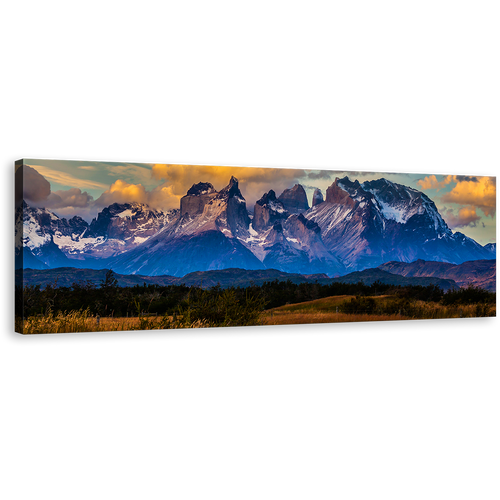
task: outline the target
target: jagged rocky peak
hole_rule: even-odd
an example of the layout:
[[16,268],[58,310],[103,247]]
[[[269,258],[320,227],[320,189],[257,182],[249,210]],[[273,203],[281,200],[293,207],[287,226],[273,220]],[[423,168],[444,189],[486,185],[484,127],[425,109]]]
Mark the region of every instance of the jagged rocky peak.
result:
[[229,199],[235,197],[240,199],[238,200],[244,202],[245,200],[239,189],[238,179],[233,176],[232,175],[228,185],[222,189],[219,193],[219,198],[225,198]]
[[305,191],[302,185],[296,184],[293,188],[287,189],[278,197],[278,200],[282,202],[286,210],[292,213],[298,213],[303,212],[309,209],[309,205]]
[[282,233],[283,231],[283,227],[281,222],[277,221],[278,222],[275,222],[273,226],[273,230],[279,233]]
[[195,184],[188,190],[186,195],[180,199],[180,212],[182,216],[186,215],[192,217],[202,213],[206,204],[218,194],[211,183],[205,182],[200,182]]
[[264,193],[264,195],[255,203],[261,206],[268,205],[269,203],[277,200],[275,192],[271,189],[268,193]]
[[355,200],[350,196],[349,192],[344,189],[340,184],[345,185],[347,180],[352,186],[356,188],[359,187],[359,182],[351,183],[347,177],[341,180],[337,177],[331,186],[327,189],[326,194],[326,202],[328,203],[346,205],[353,208],[355,204]]
[[238,180],[233,176],[232,176],[228,185],[220,191],[218,197],[227,200],[226,219],[229,227],[233,235],[237,235],[247,231],[249,227],[250,221],[246,206],[245,200],[240,190],[239,191]]
[[193,185],[187,192],[187,196],[200,196],[213,193],[216,191],[211,183],[205,182],[200,182],[198,183]]
[[353,181],[350,180],[348,176],[346,176],[341,179],[337,179],[349,192],[357,190],[361,186],[360,182],[356,179]]
[[403,201],[406,202],[420,198],[422,193],[412,188],[395,183],[392,182],[384,178],[370,181],[365,181],[361,186],[364,190],[369,192],[385,202],[390,204]]
[[290,217],[289,222],[294,222],[297,226],[302,227],[306,230],[311,231],[317,234],[321,232],[319,225],[315,222],[306,218],[301,214],[297,215],[294,215]]
[[95,237],[100,236],[106,236],[113,219],[120,216],[121,214],[125,214],[131,216],[135,210],[140,209],[143,207],[148,208],[147,206],[136,202],[130,203],[114,203],[104,208],[98,214],[97,218],[94,218],[89,226],[90,234]]
[[313,207],[320,204],[320,203],[324,202],[324,198],[322,192],[319,188],[316,188],[313,194],[312,203],[312,205]]
[[254,207],[254,217],[252,225],[255,230],[261,230],[269,227],[279,220],[287,218],[289,214],[286,210],[282,202],[277,199],[274,191],[270,190],[269,192],[264,194],[256,203]]

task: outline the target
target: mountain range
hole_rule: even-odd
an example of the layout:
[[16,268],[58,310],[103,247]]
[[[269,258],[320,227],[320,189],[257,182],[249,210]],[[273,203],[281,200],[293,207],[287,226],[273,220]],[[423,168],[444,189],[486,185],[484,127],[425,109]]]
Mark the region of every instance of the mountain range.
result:
[[478,260],[465,262],[459,265],[436,261],[428,262],[419,259],[419,260],[409,263],[401,262],[389,262],[377,267],[382,270],[390,273],[408,277],[435,277],[453,280],[460,287],[466,286],[470,284],[493,292],[496,290],[496,260]]
[[322,274],[333,277],[378,266],[424,260],[456,265],[473,260],[490,260],[496,258],[496,244],[481,245],[460,232],[453,233],[441,216],[434,202],[421,191],[383,179],[359,183],[348,178],[336,179],[323,195],[319,188],[315,190],[310,208],[303,185],[298,184],[278,195],[272,189],[264,194],[249,211],[236,178],[231,177],[227,186],[218,191],[208,182],[195,183],[181,199],[179,209],[167,211],[155,210],[142,203],[113,204],[105,208],[89,223],[77,216],[70,219],[60,217],[49,209],[32,207],[24,202],[16,211],[16,268],[48,269],[58,267],[103,269],[108,268],[122,275],[169,276],[181,277],[189,273],[234,268],[249,270],[275,269],[281,272],[302,275]]
[[[331,278],[324,274],[308,275],[303,275],[295,273],[287,273],[273,269],[249,270],[234,268],[222,269],[224,270],[201,271],[189,273],[182,277],[168,276],[125,275],[114,273],[113,276],[117,281],[118,286],[124,287],[155,284],[163,286],[170,285],[178,285],[197,286],[206,288],[218,285],[224,288],[232,286],[246,287],[276,280],[281,281],[289,280],[296,284],[305,283],[315,283],[324,284],[341,283],[356,284],[361,282],[369,286],[376,282],[398,286],[421,286],[436,285],[446,291],[458,287],[454,280],[435,277],[408,277],[391,273],[378,268],[356,271],[341,277]],[[102,270],[70,268],[64,268],[38,270],[32,269],[16,270],[16,281],[25,285],[39,285],[42,289],[49,285],[56,287],[71,287],[75,282],[83,285],[92,284],[99,287],[105,280],[108,270]]]

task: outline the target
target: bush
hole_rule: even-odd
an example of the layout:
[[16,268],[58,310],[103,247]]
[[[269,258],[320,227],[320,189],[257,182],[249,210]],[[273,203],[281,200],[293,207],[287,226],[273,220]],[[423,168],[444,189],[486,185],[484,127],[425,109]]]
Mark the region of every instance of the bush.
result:
[[246,326],[257,325],[261,323],[260,315],[264,308],[265,302],[260,293],[256,293],[255,290],[247,289],[241,295],[241,289],[229,289],[221,290],[219,286],[206,290],[192,287],[186,298],[172,314],[166,313],[161,317],[148,317],[139,312],[139,330],[213,327],[236,326]]
[[366,297],[356,296],[355,298],[351,298],[350,300],[343,303],[340,308],[342,312],[349,314],[373,314],[376,308],[376,304],[375,300],[371,297]]
[[186,319],[187,324],[191,324],[198,321],[205,322],[212,326],[241,326],[254,325],[258,324],[261,311],[264,309],[265,302],[259,293],[252,293],[252,291],[247,289],[245,295],[239,300],[235,289],[228,289],[222,290],[217,287],[209,290],[197,289],[191,290],[188,296],[186,309],[181,313]]
[[456,290],[449,290],[443,295],[442,302],[444,305],[463,304],[491,304],[496,302],[496,294],[470,284],[467,287]]

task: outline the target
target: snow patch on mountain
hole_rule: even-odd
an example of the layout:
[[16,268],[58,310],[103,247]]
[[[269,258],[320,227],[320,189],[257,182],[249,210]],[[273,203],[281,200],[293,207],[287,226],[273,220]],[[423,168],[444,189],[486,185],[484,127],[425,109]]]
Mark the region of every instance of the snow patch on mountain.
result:
[[90,248],[104,243],[105,239],[104,237],[88,238],[82,238],[78,235],[64,235],[59,231],[54,233],[53,240],[56,245],[64,252],[68,254],[78,254]]
[[282,214],[286,212],[285,208],[283,207],[282,203],[274,201],[270,201],[268,204],[269,208],[274,211]]
[[133,214],[132,210],[128,209],[121,212],[116,215],[121,218],[132,218]]
[[31,249],[32,250],[36,248],[44,245],[50,242],[51,238],[50,234],[44,233],[39,223],[31,216],[23,221],[23,228],[22,239],[23,245]]
[[377,199],[382,214],[385,218],[389,220],[393,220],[399,223],[406,223],[406,219],[407,213],[405,213],[404,207],[393,205],[386,203],[381,200]]

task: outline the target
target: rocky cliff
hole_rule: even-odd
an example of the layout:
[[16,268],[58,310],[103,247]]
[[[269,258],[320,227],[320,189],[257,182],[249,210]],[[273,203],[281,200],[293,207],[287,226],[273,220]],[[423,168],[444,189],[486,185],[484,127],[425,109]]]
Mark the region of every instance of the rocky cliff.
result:
[[304,189],[302,185],[296,184],[293,188],[287,189],[277,198],[284,206],[287,211],[291,213],[298,213],[306,211],[309,207],[307,197]]
[[254,207],[254,216],[252,224],[253,228],[258,231],[265,229],[273,225],[277,221],[287,218],[289,214],[284,207],[283,203],[277,199],[274,191],[270,190],[269,192],[264,194],[256,203]]
[[180,212],[182,216],[194,217],[202,213],[203,213],[204,208],[217,194],[217,193],[212,184],[203,182],[195,184],[190,188],[185,196],[180,199]]
[[316,188],[313,194],[312,203],[312,205],[313,207],[320,204],[321,203],[323,203],[324,199],[322,192],[320,189]]

